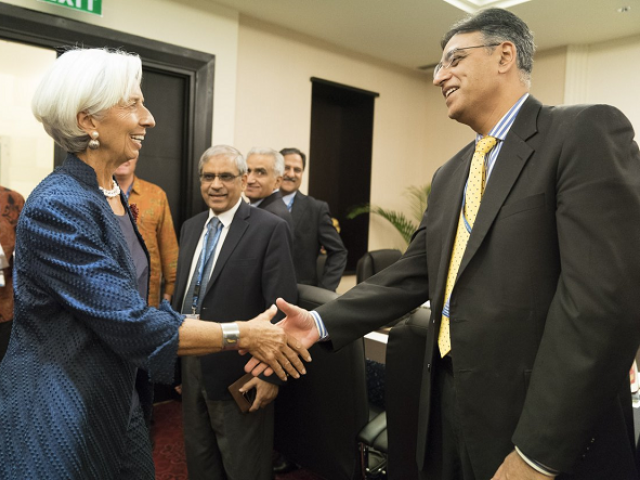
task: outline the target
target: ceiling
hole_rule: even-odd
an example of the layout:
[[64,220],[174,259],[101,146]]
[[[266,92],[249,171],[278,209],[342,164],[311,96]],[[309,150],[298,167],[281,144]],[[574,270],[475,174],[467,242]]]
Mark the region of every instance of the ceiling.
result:
[[[439,41],[450,25],[467,14],[442,0],[206,0],[236,10],[245,15],[323,40],[337,46],[411,69],[438,63],[441,55]],[[532,0],[507,8],[527,22],[534,33],[538,51],[573,44],[587,44],[640,34],[640,0]],[[483,4],[492,0],[465,0]],[[627,9],[627,13],[620,13],[617,9]]]

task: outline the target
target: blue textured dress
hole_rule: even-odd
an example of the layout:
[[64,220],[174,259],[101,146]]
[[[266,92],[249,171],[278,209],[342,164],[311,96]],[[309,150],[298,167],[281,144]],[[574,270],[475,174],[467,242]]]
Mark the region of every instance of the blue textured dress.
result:
[[13,330],[7,353],[0,366],[0,479],[5,480],[91,479],[110,480],[154,478],[148,437],[138,408],[132,408],[134,379],[137,368],[145,369],[155,382],[171,382],[178,348],[178,329],[184,319],[164,302],[159,309],[149,308],[137,290],[135,267],[117,219],[98,187],[94,169],[70,154],[64,164],[45,179],[29,196],[18,223],[14,275],[15,311]]

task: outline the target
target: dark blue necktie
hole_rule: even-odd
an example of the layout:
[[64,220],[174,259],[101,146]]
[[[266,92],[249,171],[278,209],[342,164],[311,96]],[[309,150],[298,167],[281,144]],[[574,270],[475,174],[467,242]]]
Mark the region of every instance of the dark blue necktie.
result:
[[208,223],[204,241],[190,284],[189,288],[183,302],[182,313],[186,313],[191,314],[200,312],[201,304],[200,300],[205,293],[212,269],[215,250],[220,237],[223,225],[217,217],[213,217]]

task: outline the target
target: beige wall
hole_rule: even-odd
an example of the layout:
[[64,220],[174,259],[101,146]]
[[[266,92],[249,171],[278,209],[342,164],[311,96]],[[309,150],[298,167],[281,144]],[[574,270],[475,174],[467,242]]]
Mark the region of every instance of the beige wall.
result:
[[14,42],[0,41],[0,184],[18,192],[26,198],[42,179],[53,170],[54,143],[33,115],[31,109],[31,102],[35,91],[45,71],[56,59],[55,51]]
[[640,126],[640,90],[638,86],[640,75],[638,60],[640,59],[640,36],[635,36],[590,46],[586,74],[586,95],[584,101],[588,103],[602,103],[614,105],[627,115],[634,127],[637,142],[639,138]]
[[551,105],[558,105],[564,103],[567,49],[565,47],[536,53],[532,75],[531,90],[531,94],[544,104]]
[[[268,146],[278,149],[285,147],[297,147],[308,153],[311,115],[311,76],[379,93],[375,103],[371,185],[372,189],[371,203],[394,209],[406,209],[406,202],[400,194],[406,186],[428,183],[434,167],[427,160],[428,143],[425,134],[428,124],[427,104],[430,79],[428,75],[384,64],[370,58],[354,55],[308,37],[241,15],[238,56],[238,74],[236,122],[236,144],[243,152],[254,146]],[[383,221],[373,218],[370,228],[370,249],[402,245],[402,239]],[[305,176],[301,190],[306,191],[309,179]]]

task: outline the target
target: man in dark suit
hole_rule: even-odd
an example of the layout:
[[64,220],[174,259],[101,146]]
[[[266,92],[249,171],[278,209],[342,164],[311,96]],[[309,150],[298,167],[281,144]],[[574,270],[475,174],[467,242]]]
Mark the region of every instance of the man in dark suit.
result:
[[[173,308],[184,313],[195,313],[222,323],[252,317],[274,303],[277,297],[284,296],[294,303],[297,299],[295,273],[291,257],[287,224],[280,218],[246,204],[241,197],[247,182],[247,168],[244,158],[234,147],[214,146],[204,152],[199,163],[201,193],[209,209],[185,222],[181,230],[179,258]],[[187,463],[190,480],[221,478],[270,480],[273,443],[273,401],[279,388],[269,376],[269,383],[259,378],[251,378],[242,389],[256,394],[249,413],[242,414],[228,390],[229,386],[243,376],[244,357],[231,351],[198,357],[184,357],[182,363],[182,397]],[[205,251],[205,257],[201,257],[202,245],[210,245]],[[210,277],[205,273],[211,260]],[[216,226],[209,230],[208,225],[210,221]]]
[[335,350],[430,299],[432,315],[423,362],[417,444],[417,464],[424,478],[449,480],[558,479],[601,480],[638,478],[624,414],[629,395],[628,372],[640,342],[638,289],[640,269],[640,156],[631,124],[619,110],[603,105],[547,107],[528,94],[534,47],[532,34],[522,20],[503,9],[485,9],[455,25],[442,39],[443,59],[434,69],[434,85],[441,89],[449,117],[471,127],[477,138],[435,172],[427,211],[406,253],[394,265],[312,313],[278,302],[287,315],[285,329],[308,344],[323,338]]
[[247,153],[247,186],[245,194],[252,206],[265,210],[284,219],[289,226],[292,240],[294,228],[293,220],[287,208],[283,203],[280,188],[284,171],[284,160],[281,154],[275,150],[266,148],[254,148]]
[[[347,251],[333,223],[327,203],[303,194],[299,190],[306,163],[306,155],[297,148],[285,148],[279,152],[284,157],[284,173],[280,188],[284,202],[292,216],[294,227],[294,245],[293,256],[297,279],[299,284],[313,285],[333,291],[337,289],[347,262]],[[317,274],[318,256],[321,252],[322,246],[326,252],[326,258],[321,278]]]

